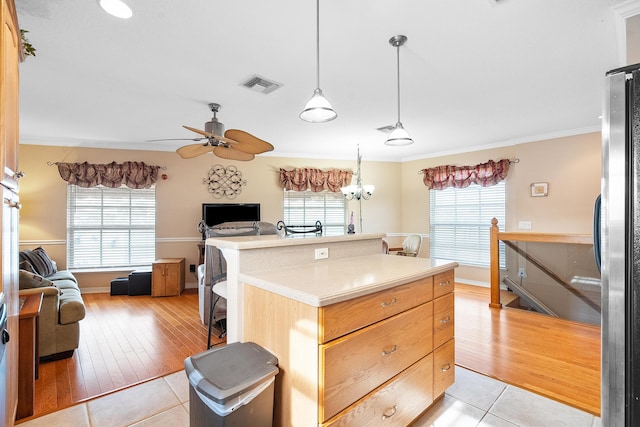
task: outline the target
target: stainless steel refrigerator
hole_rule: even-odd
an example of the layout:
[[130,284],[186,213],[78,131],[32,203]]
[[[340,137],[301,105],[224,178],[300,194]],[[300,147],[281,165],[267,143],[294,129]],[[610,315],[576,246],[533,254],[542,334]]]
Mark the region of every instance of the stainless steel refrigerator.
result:
[[595,220],[599,222],[600,232],[594,232],[596,252],[600,247],[602,290],[602,374],[601,407],[602,427],[640,426],[640,64],[607,72],[603,117],[602,138],[603,142],[602,161],[602,180],[600,213],[596,211]]

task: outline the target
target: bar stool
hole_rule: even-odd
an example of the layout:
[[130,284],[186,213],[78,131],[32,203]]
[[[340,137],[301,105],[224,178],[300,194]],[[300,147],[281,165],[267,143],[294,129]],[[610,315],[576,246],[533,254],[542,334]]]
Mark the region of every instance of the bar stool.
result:
[[[208,328],[207,349],[210,349],[212,347],[211,343],[212,327],[214,315],[215,305],[219,302],[220,298],[224,298],[226,301],[227,295],[227,280],[223,280],[216,283],[211,286],[210,303],[209,319],[208,324]],[[221,333],[217,338],[222,338],[226,336],[226,328],[221,322]]]

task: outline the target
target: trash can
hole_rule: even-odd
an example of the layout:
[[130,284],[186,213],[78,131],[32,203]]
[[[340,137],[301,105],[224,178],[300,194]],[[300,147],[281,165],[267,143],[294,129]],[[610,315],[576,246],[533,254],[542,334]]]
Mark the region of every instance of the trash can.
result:
[[226,427],[237,426],[270,427],[273,421],[274,381],[279,370],[277,357],[253,342],[241,343],[236,342],[191,356],[185,359],[185,371],[189,380],[190,408],[190,427]]

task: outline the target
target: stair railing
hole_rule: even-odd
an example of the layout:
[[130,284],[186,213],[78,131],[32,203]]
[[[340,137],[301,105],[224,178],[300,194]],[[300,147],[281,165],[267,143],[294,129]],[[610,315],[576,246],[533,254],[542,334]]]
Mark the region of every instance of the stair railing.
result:
[[524,252],[511,242],[515,241],[526,242],[560,243],[571,244],[584,244],[593,245],[593,239],[591,235],[587,234],[533,233],[535,232],[503,232],[499,231],[497,218],[493,218],[491,222],[490,241],[490,266],[491,300],[489,306],[493,308],[503,308],[500,299],[500,281],[499,258],[499,242],[502,241],[508,246],[516,251],[539,268],[555,281],[580,298],[586,303],[593,307],[594,303],[575,291],[572,287],[535,259]]

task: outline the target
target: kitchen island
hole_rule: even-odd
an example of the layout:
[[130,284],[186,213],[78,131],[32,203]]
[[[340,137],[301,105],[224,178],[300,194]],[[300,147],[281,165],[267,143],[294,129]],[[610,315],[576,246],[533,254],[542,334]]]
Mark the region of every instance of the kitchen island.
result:
[[454,382],[454,318],[453,295],[455,262],[377,254],[366,255],[239,274],[244,290],[243,341],[253,341],[272,352],[279,360],[280,372],[276,378],[274,416],[275,426],[407,425],[422,414]]
[[[284,237],[277,235],[240,236],[232,237],[211,237],[206,240],[206,245],[216,247],[220,249],[226,261],[227,271],[227,342],[245,341],[242,335],[242,323],[244,306],[243,299],[243,289],[238,279],[238,275],[242,273],[314,263],[325,263],[330,260],[334,260],[382,253],[382,240],[385,234],[349,234],[340,236],[326,236],[304,235]],[[316,253],[319,251],[326,255],[324,259],[315,259],[325,255]]]

